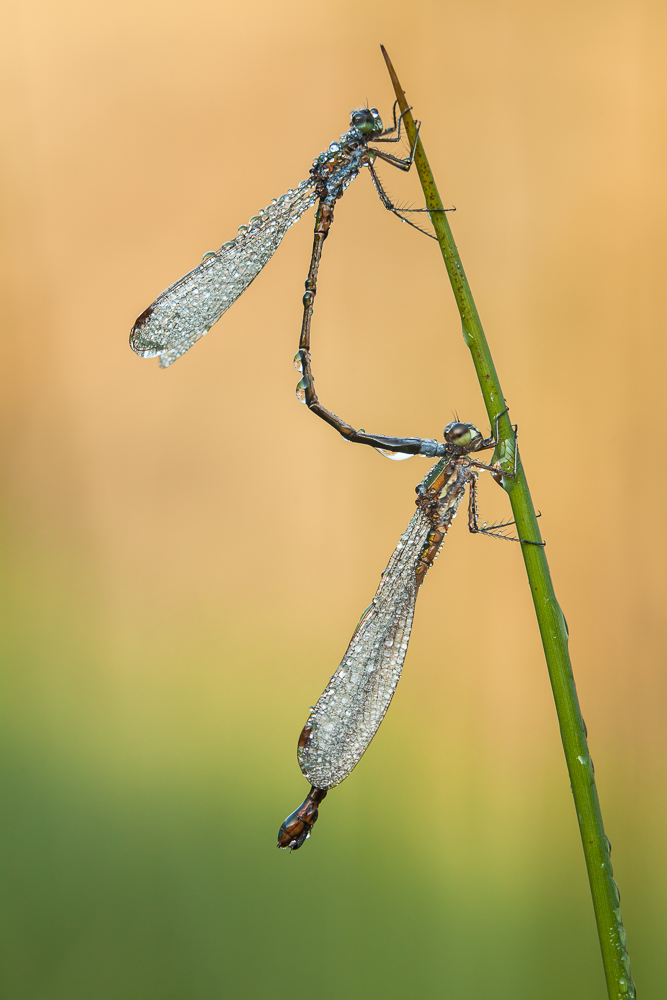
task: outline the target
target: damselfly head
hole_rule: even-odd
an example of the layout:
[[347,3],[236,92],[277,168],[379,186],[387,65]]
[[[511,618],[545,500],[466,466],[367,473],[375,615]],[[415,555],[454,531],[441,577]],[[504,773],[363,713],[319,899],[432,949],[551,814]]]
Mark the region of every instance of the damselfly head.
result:
[[383,125],[377,109],[362,108],[351,112],[350,114],[351,126],[364,136],[371,136],[379,134],[383,131]]
[[480,432],[474,425],[464,423],[457,421],[453,421],[444,428],[444,438],[450,444],[462,449],[468,449],[473,442],[478,438],[483,438]]

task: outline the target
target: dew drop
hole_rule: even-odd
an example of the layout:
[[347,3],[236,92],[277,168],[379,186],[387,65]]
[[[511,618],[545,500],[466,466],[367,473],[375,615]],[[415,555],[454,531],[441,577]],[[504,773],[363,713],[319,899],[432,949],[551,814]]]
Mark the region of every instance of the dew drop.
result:
[[298,372],[303,373],[304,371],[304,366],[306,358],[306,352],[302,350],[298,350],[294,357],[294,366]]
[[413,455],[397,452],[392,451],[384,449],[378,447],[374,449],[384,457],[391,460],[396,461],[402,461],[414,457]]
[[308,387],[308,381],[304,376],[297,385],[296,392],[297,399],[302,403],[306,404],[306,391]]

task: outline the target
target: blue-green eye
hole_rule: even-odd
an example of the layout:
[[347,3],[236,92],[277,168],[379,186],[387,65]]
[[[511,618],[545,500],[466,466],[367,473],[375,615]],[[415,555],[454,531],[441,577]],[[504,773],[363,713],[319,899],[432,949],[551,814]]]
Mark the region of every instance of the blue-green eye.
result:
[[470,427],[466,424],[459,422],[455,422],[448,424],[444,431],[444,436],[447,442],[461,448],[467,447],[470,443],[473,437],[473,433]]
[[374,117],[369,109],[362,109],[351,114],[351,124],[363,135],[372,134],[375,130]]

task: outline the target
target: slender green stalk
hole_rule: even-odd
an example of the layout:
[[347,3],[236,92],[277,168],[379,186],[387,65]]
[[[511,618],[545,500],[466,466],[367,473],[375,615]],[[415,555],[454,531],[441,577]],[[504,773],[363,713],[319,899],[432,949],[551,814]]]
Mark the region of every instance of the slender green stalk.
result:
[[[594,777],[594,768],[588,749],[586,728],[581,714],[568,651],[568,634],[564,617],[555,597],[545,552],[521,461],[517,454],[516,477],[503,479],[503,485],[509,496],[519,537],[529,542],[521,546],[546,658],[579,825],[588,873],[610,1000],[631,1000],[635,997],[619,904],[618,888],[613,878],[609,841],[605,835]],[[420,139],[417,139],[415,163],[461,317],[464,339],[470,350],[491,425],[506,405],[487,342],[439,194]],[[505,414],[500,421],[500,444],[495,456],[503,469],[510,471],[514,463],[514,438],[509,416]],[[410,142],[415,142],[417,130],[403,91],[388,55],[382,48]]]

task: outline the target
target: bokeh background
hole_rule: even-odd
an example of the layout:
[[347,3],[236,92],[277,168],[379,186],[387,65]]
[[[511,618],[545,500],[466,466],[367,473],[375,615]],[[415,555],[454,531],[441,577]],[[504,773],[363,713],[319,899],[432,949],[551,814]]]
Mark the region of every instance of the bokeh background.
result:
[[[352,778],[327,798],[312,840],[292,857],[274,847],[279,822],[305,797],[294,746],[308,710],[336,665],[413,508],[414,488],[428,466],[421,460],[395,464],[346,443],[295,401],[294,357],[312,235],[310,217],[292,230],[263,274],[206,339],[168,371],[133,355],[126,342],[132,321],[162,290],[267,203],[306,176],[313,157],[347,128],[349,110],[369,102],[388,118],[393,98],[378,46],[385,43],[409,94],[457,239],[519,434],[557,591],[570,626],[571,648],[640,996],[663,996],[666,978],[664,421],[666,218],[666,7],[658,0],[436,3],[306,2],[9,0],[3,15],[2,540],[4,995],[19,1000],[207,1000],[212,997],[433,998],[602,998],[605,993],[587,882],[548,681],[518,547],[468,535],[460,518],[421,594],[404,677],[382,730]],[[453,413],[487,427],[481,400],[437,247],[385,212],[363,174],[341,201],[324,256],[314,327],[315,367],[321,399],[351,422],[380,432],[437,436]],[[397,202],[419,205],[417,178],[380,169]],[[487,520],[505,515],[507,498],[490,482],[481,496]]]

